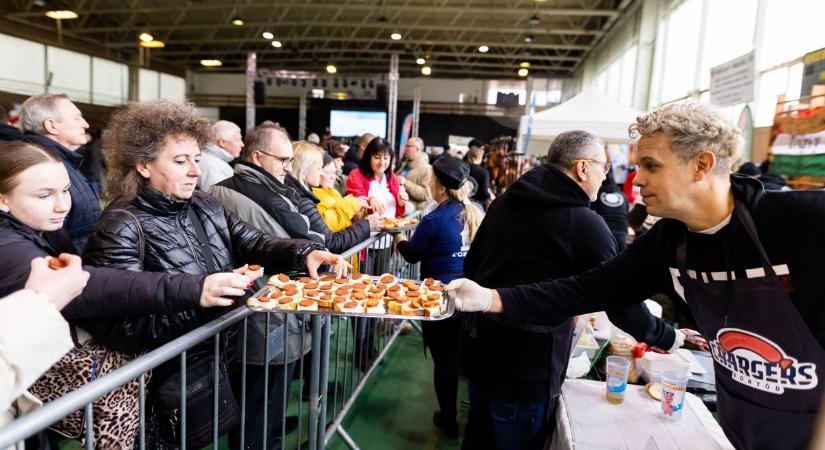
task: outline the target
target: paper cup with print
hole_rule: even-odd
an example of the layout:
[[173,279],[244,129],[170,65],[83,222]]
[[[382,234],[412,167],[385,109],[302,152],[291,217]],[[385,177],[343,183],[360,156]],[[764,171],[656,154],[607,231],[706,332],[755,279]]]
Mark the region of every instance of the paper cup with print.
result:
[[668,370],[663,372],[662,377],[662,389],[661,412],[663,417],[668,420],[677,421],[681,418],[685,405],[684,401],[688,379],[688,375],[682,370]]
[[619,404],[623,403],[627,385],[627,380],[630,367],[630,361],[624,357],[618,356],[607,356],[606,381],[606,398],[609,403],[614,404]]

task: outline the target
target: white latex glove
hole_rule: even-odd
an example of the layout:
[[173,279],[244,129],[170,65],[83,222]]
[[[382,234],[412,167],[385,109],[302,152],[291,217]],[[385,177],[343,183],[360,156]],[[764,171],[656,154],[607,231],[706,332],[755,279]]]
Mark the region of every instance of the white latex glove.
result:
[[706,351],[710,349],[709,345],[706,339],[698,332],[694,330],[685,328],[680,328],[682,329],[677,330],[677,342],[680,334],[683,336],[683,341],[681,345],[684,345],[685,342],[693,344],[701,350]]
[[684,345],[685,339],[685,334],[680,330],[675,330],[675,338],[673,344],[670,349],[667,350],[668,353],[673,353]]
[[471,280],[462,278],[451,281],[445,288],[446,291],[451,293],[455,299],[456,309],[460,311],[471,312],[486,312],[490,310],[492,299],[492,291],[479,285]]

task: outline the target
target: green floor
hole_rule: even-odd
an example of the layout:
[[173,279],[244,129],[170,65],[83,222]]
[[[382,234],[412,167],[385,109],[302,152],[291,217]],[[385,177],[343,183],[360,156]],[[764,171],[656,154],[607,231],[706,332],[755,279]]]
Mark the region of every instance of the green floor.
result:
[[[367,450],[374,449],[392,449],[396,450],[413,449],[456,449],[460,447],[460,439],[450,440],[439,434],[432,425],[431,417],[438,404],[432,387],[432,361],[424,356],[421,337],[416,331],[408,335],[398,337],[387,355],[387,359],[372,376],[368,385],[362,392],[353,409],[344,421],[343,426],[360,448]],[[343,450],[349,447],[336,435],[328,445],[328,449]],[[466,406],[459,406],[459,427],[466,423]],[[466,385],[460,383],[459,399],[467,400]]]

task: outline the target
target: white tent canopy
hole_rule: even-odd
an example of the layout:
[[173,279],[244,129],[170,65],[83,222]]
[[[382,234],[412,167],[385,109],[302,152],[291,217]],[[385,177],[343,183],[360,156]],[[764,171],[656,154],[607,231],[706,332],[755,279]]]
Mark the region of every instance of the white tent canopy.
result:
[[[628,134],[628,128],[643,112],[623,105],[605,95],[592,91],[584,91],[556,107],[534,114],[530,128],[530,141],[527,153],[541,156],[545,155],[550,142],[560,133],[576,129],[588,131],[610,143],[626,143],[631,141]],[[524,114],[520,120],[519,132],[520,142],[524,142],[527,135],[529,116]]]

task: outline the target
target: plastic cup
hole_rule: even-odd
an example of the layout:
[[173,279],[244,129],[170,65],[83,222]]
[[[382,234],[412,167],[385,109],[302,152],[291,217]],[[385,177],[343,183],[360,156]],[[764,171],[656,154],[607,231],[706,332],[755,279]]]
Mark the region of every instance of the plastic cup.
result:
[[672,421],[677,421],[681,418],[684,407],[684,401],[688,379],[688,375],[682,370],[668,370],[663,372],[662,377],[662,391],[661,412],[664,419]]
[[619,404],[623,403],[625,393],[627,386],[627,380],[630,367],[630,361],[624,357],[618,356],[607,356],[606,399],[610,404]]

